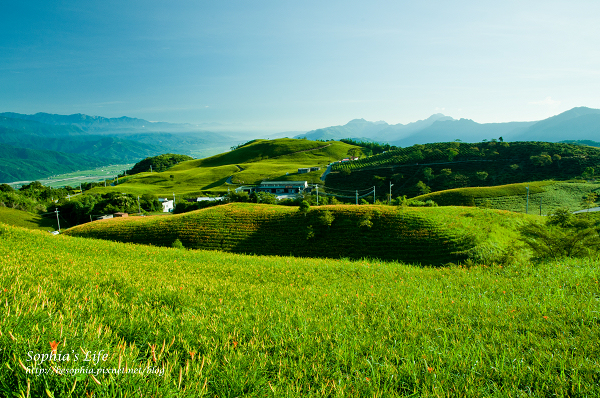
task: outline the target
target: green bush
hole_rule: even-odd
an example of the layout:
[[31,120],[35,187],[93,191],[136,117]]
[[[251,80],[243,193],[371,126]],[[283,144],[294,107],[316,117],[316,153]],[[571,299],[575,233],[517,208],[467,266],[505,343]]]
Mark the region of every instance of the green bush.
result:
[[183,249],[184,247],[180,239],[177,238],[174,242],[173,241],[172,247],[178,249]]
[[586,220],[576,218],[566,209],[558,209],[547,218],[545,225],[540,223],[530,222],[520,228],[521,235],[521,239],[533,252],[536,258],[541,259],[559,259],[565,257],[584,257],[589,256],[596,252],[600,247],[600,237],[597,228],[593,226]]

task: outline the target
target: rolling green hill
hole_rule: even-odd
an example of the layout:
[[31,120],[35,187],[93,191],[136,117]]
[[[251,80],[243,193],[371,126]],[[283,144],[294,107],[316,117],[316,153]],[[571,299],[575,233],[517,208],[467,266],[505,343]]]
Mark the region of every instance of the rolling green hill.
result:
[[569,182],[543,181],[541,182],[521,183],[490,187],[482,187],[462,188],[440,191],[415,197],[414,199],[422,201],[431,200],[442,206],[479,206],[525,213],[527,204],[527,187],[529,187],[529,214],[539,214],[541,204],[541,212],[545,215],[558,208],[565,207],[572,211],[584,209],[583,199],[590,192],[600,193],[600,183]]
[[474,208],[412,208],[406,209],[383,206],[355,206],[343,205],[312,208],[306,215],[294,207],[235,203],[168,217],[130,217],[126,219],[114,219],[84,224],[67,230],[67,235],[164,246],[169,246],[178,238],[187,248],[273,255],[291,255],[304,257],[355,258],[369,257],[427,264],[438,264],[470,258],[482,261],[497,261],[516,234],[515,230],[524,220],[524,215]]
[[0,222],[9,225],[21,227],[29,229],[38,229],[50,231],[54,231],[56,228],[56,220],[48,217],[43,217],[38,214],[31,213],[20,210],[4,207],[0,207]]
[[426,192],[416,186],[420,181],[425,184],[430,191],[437,191],[474,186],[492,186],[531,181],[554,180],[566,180],[581,177],[588,167],[594,170],[600,170],[600,148],[560,143],[534,142],[493,142],[471,143],[451,142],[420,145],[400,149],[350,162],[336,164],[325,182],[328,187],[340,189],[364,189],[375,186],[379,187],[382,195],[388,192],[389,182],[393,184],[392,193],[393,197],[402,195],[417,196]]
[[[111,191],[138,194],[147,193],[161,195],[184,194],[198,194],[202,192],[224,192],[244,184],[257,184],[264,180],[307,180],[312,183],[321,182],[320,177],[329,163],[347,156],[348,150],[355,146],[336,141],[330,142],[321,142],[288,138],[272,140],[255,140],[234,150],[207,158],[181,162],[166,171],[158,173],[141,173],[122,179],[117,187],[94,188],[93,192],[102,192]],[[322,167],[319,171],[298,175],[298,168],[311,167]]]

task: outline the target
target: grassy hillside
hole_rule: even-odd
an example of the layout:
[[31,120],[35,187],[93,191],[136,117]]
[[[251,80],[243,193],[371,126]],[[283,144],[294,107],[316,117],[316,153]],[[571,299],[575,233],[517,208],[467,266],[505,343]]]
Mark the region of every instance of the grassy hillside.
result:
[[[185,194],[192,194],[209,191],[218,192],[225,192],[242,184],[257,184],[264,180],[307,180],[311,182],[319,182],[327,164],[347,156],[348,150],[354,146],[339,142],[320,142],[286,138],[274,140],[256,140],[229,152],[207,158],[182,162],[162,173],[141,173],[121,180],[118,186],[105,189],[97,188],[95,192],[115,191],[136,194],[151,193],[160,195]],[[320,166],[323,170],[306,174],[297,174],[298,168]],[[230,176],[232,185],[227,183]]]
[[[559,396],[586,397],[597,395],[600,356],[597,300],[600,293],[598,260],[569,260],[536,266],[420,268],[395,263],[268,257],[151,247],[66,237],[0,225],[0,364],[0,395],[35,396],[271,396],[450,396],[454,397]],[[69,360],[33,363],[34,354],[50,354],[50,342],[58,343],[57,354]],[[84,361],[85,353],[108,355],[97,362]],[[101,369],[128,371],[141,373],[102,374]]]
[[304,257],[355,258],[367,257],[430,264],[439,264],[471,258],[481,261],[497,261],[516,237],[515,229],[524,221],[524,215],[474,208],[398,208],[383,206],[358,206],[342,205],[313,208],[305,215],[295,207],[235,203],[173,216],[168,218],[150,217],[107,220],[85,224],[66,230],[66,235],[166,246],[170,246],[177,238],[188,248],[268,255],[291,255]]
[[415,187],[420,180],[432,191],[478,186],[492,186],[531,181],[554,180],[565,180],[581,177],[588,167],[600,171],[600,148],[560,143],[532,142],[493,142],[471,143],[451,142],[420,145],[400,149],[350,162],[335,165],[326,182],[328,187],[340,189],[365,189],[375,185],[381,188],[389,187],[390,182],[394,184],[392,191],[393,196],[407,195],[412,197],[424,193]]
[[9,225],[27,228],[30,229],[38,229],[50,231],[54,231],[57,227],[55,219],[41,216],[37,214],[34,214],[23,211],[5,207],[0,207],[0,222]]
[[481,206],[524,213],[526,209],[527,197],[527,186],[529,186],[529,214],[539,214],[540,202],[542,207],[542,214],[548,214],[560,207],[566,207],[573,211],[585,208],[582,201],[586,194],[593,192],[600,193],[600,183],[542,181],[537,182],[503,185],[504,186],[451,189],[418,196],[414,199],[423,201],[432,200],[443,206]]

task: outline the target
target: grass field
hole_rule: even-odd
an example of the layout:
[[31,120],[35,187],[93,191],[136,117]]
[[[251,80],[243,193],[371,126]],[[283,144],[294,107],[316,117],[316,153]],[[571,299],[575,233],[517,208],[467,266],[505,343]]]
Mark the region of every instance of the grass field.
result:
[[[525,263],[502,267],[461,267],[421,268],[392,262],[333,260],[256,256],[152,247],[61,236],[0,225],[0,395],[42,397],[124,396],[185,397],[343,396],[502,397],[597,396],[600,377],[599,259],[561,261],[531,266]],[[53,341],[59,356],[48,362],[38,355],[50,354]],[[85,361],[85,356],[99,353],[97,361]],[[105,373],[117,369],[131,373]]]
[[292,255],[305,257],[352,258],[366,257],[437,264],[470,259],[489,262],[498,261],[513,245],[517,237],[517,228],[525,222],[527,216],[502,211],[462,207],[416,208],[340,205],[313,207],[305,215],[295,207],[255,204],[233,203],[164,218],[148,217],[130,217],[126,219],[113,219],[84,224],[65,231],[67,235],[164,246],[170,246],[178,238],[186,248],[217,250],[268,255]]
[[0,207],[0,222],[10,225],[32,229],[39,229],[49,231],[54,231],[57,226],[55,218],[47,217],[43,217],[37,214],[34,214],[23,211],[5,207]]
[[416,200],[432,200],[443,206],[459,205],[468,206],[488,206],[492,208],[524,213],[527,206],[527,187],[529,187],[529,214],[539,214],[539,208],[541,203],[543,215],[549,214],[554,210],[563,206],[573,211],[585,208],[582,202],[585,195],[591,192],[600,193],[600,183],[576,182],[538,181],[527,183],[511,184],[492,187],[463,188],[440,191],[415,197]]
[[[141,173],[121,180],[118,186],[105,188],[101,187],[93,189],[89,192],[123,192],[137,195],[147,193],[161,196],[176,194],[199,195],[203,192],[221,193],[245,184],[257,184],[264,180],[307,180],[311,183],[320,182],[320,177],[329,163],[345,157],[352,146],[341,142],[321,142],[286,138],[274,140],[256,140],[252,143],[235,150],[207,158],[182,162],[168,170],[160,173]],[[304,174],[297,174],[298,168],[313,167],[322,167],[321,171]],[[226,184],[230,176],[232,184]]]
[[[131,168],[134,164],[121,164],[119,165],[109,165],[99,168],[89,170],[85,170],[64,174],[56,175],[46,179],[39,180],[43,185],[55,188],[66,186],[78,187],[80,183],[85,183],[103,181],[106,179],[112,179],[123,171]],[[17,189],[22,185],[30,183],[32,181],[21,181],[8,184]]]

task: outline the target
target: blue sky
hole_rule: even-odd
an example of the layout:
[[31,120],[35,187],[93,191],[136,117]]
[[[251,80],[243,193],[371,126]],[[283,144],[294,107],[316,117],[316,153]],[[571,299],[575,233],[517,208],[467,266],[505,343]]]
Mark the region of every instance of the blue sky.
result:
[[600,109],[600,1],[543,1],[368,1],[231,1],[227,0],[119,1],[25,1],[3,4],[0,22],[0,111],[26,113],[45,112],[63,114],[81,113],[111,117],[127,116],[156,121],[230,124],[242,127],[284,131],[306,130],[341,124],[355,118],[405,124],[437,113],[484,122],[539,120],[580,105]]

